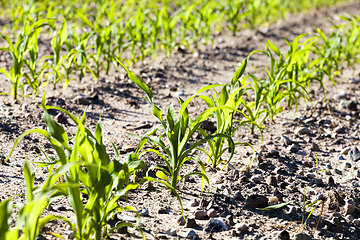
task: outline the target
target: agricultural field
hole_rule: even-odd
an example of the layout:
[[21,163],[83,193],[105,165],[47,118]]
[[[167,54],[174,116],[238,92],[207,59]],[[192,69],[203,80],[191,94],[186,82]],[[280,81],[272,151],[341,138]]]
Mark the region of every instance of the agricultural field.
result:
[[169,1],[165,0],[29,1],[0,1],[0,240],[25,239],[297,239],[360,239],[360,1],[330,0],[295,1],[279,0]]

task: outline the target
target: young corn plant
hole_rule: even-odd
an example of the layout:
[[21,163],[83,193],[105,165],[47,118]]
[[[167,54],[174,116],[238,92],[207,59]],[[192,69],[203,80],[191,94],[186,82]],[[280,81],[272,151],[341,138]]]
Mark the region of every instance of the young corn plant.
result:
[[[197,148],[208,156],[208,163],[211,162],[211,167],[216,168],[221,162],[225,163],[223,168],[229,163],[233,155],[235,145],[247,145],[253,148],[252,145],[247,143],[233,142],[232,137],[241,125],[235,127],[234,124],[235,121],[234,116],[237,111],[244,116],[245,115],[242,111],[238,110],[243,101],[242,97],[245,93],[247,84],[242,80],[240,79],[244,73],[247,65],[247,57],[235,73],[230,83],[224,85],[221,89],[220,93],[214,89],[211,98],[204,95],[198,96],[207,104],[209,108],[222,107],[213,113],[216,120],[216,135],[219,136],[208,139],[209,151],[202,148]],[[228,151],[232,153],[227,161],[221,159],[223,154]],[[203,129],[199,129],[200,132],[206,139],[208,135]],[[226,140],[228,143],[226,146]]]
[[[42,106],[44,110],[44,119],[47,126],[47,130],[39,129],[30,130],[20,135],[17,139],[12,150],[20,140],[30,133],[38,133],[47,138],[57,153],[58,160],[48,163],[51,164],[59,164],[63,167],[68,165],[68,169],[63,173],[62,178],[65,179],[66,187],[57,189],[54,195],[67,197],[76,217],[76,223],[72,223],[69,219],[65,219],[69,224],[74,233],[76,239],[105,239],[117,228],[124,226],[133,226],[129,223],[122,223],[113,228],[108,225],[108,221],[121,211],[133,211],[139,216],[137,212],[131,207],[127,206],[123,207],[118,204],[119,199],[130,190],[136,188],[141,182],[154,180],[151,178],[145,178],[136,183],[129,180],[131,175],[144,166],[144,162],[138,158],[137,154],[130,154],[124,163],[120,161],[117,150],[115,149],[116,157],[112,162],[103,143],[102,126],[100,121],[96,126],[94,134],[88,129],[84,125],[86,115],[84,114],[80,120],[65,110],[58,107],[45,106],[45,97],[43,97]],[[47,112],[50,109],[61,111],[74,121],[77,127],[76,135],[70,143],[68,135],[62,126],[53,120]]]
[[[19,34],[15,43],[13,43],[9,36],[3,35],[1,33],[0,37],[6,41],[9,47],[4,47],[0,48],[0,51],[8,51],[12,58],[12,65],[8,71],[0,67],[0,73],[2,73],[11,81],[12,85],[10,93],[16,101],[19,95],[19,91],[22,91],[24,98],[25,96],[25,92],[24,83],[21,82],[21,78],[24,77],[24,65],[28,65],[32,71],[36,71],[33,73],[35,78],[31,79],[28,74],[26,79],[29,86],[33,88],[35,92],[37,92],[42,73],[42,69],[39,74],[36,70],[37,50],[37,42],[39,34],[40,29],[47,24],[45,20],[40,20],[31,25],[25,24],[22,31]],[[26,56],[31,50],[31,59],[28,61],[26,61]]]
[[42,185],[34,187],[35,174],[31,170],[27,160],[24,166],[24,174],[26,189],[26,204],[17,204],[16,207],[19,210],[16,217],[15,227],[11,228],[9,227],[12,211],[15,207],[12,203],[10,199],[8,199],[0,203],[0,215],[2,220],[0,224],[0,239],[3,240],[20,239],[29,240],[33,240],[37,239],[40,230],[50,221],[60,219],[67,221],[67,219],[63,217],[50,214],[51,215],[41,216],[43,212],[50,202],[58,197],[56,193],[59,189],[63,189],[67,187],[65,183],[60,183],[60,179],[65,172],[69,170],[69,166],[64,166],[49,174],[49,176]]
[[[213,138],[222,137],[228,138],[229,137],[221,133],[206,136],[198,141],[191,142],[195,132],[199,130],[201,123],[209,117],[216,111],[226,107],[213,107],[206,110],[197,116],[195,120],[190,119],[187,106],[189,105],[190,101],[200,94],[205,91],[222,85],[212,85],[203,87],[194,95],[185,101],[179,97],[180,106],[179,115],[175,119],[175,111],[173,105],[163,112],[153,101],[153,94],[149,87],[123,64],[117,60],[127,73],[130,79],[141,89],[145,92],[147,101],[152,105],[152,113],[160,122],[163,133],[158,137],[154,135],[158,129],[153,130],[141,137],[140,143],[138,147],[138,153],[142,149],[147,141],[151,141],[152,147],[139,153],[140,156],[148,152],[153,152],[163,159],[167,167],[157,166],[152,167],[157,170],[156,175],[159,179],[163,180],[166,186],[170,186],[173,193],[178,196],[175,190],[179,182],[188,175],[198,175],[202,177],[203,187],[206,182],[209,186],[209,180],[205,173],[205,169],[204,165],[199,159],[195,159],[190,154],[198,148],[202,144]],[[192,172],[182,175],[181,171],[185,162],[196,160],[200,167],[201,172]],[[233,155],[234,147],[231,139],[230,143],[232,147],[231,152]]]

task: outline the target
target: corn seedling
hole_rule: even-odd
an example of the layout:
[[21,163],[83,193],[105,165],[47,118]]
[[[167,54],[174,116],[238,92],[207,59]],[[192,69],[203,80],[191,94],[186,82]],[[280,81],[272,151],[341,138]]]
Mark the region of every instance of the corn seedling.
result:
[[[203,186],[206,181],[209,185],[209,180],[205,174],[204,164],[198,159],[196,160],[200,167],[201,172],[192,172],[181,176],[180,173],[183,165],[188,161],[192,161],[193,157],[190,155],[192,151],[195,151],[201,144],[206,142],[211,139],[220,137],[229,139],[229,137],[222,133],[217,133],[213,135],[208,135],[201,139],[192,143],[190,142],[195,132],[199,130],[201,123],[209,117],[216,111],[225,108],[224,106],[216,107],[211,107],[200,114],[193,120],[190,119],[187,107],[190,101],[205,91],[221,86],[222,85],[212,85],[201,88],[196,94],[184,101],[179,97],[180,107],[179,114],[177,119],[175,119],[175,111],[172,105],[162,113],[161,109],[153,102],[153,94],[149,87],[123,64],[117,60],[127,73],[130,79],[141,89],[145,92],[147,97],[145,98],[152,106],[152,112],[159,121],[164,132],[158,137],[154,136],[157,129],[152,130],[144,136],[141,139],[138,149],[139,152],[148,140],[154,145],[149,149],[139,155],[141,155],[147,152],[153,152],[163,159],[167,167],[155,166],[153,167],[158,170],[156,173],[157,177],[164,181],[173,188],[170,189],[175,193],[173,190],[177,188],[178,182],[185,177],[191,175],[198,175],[202,177],[203,181]],[[232,155],[233,153],[233,144],[231,139],[230,144],[232,148]],[[161,148],[162,152],[159,151]]]
[[[36,71],[36,62],[38,54],[37,42],[39,34],[40,29],[47,24],[45,20],[40,20],[29,26],[28,24],[25,25],[22,32],[20,32],[15,43],[13,43],[9,36],[4,35],[0,35],[0,37],[6,41],[9,47],[4,48],[0,48],[0,51],[8,51],[12,57],[12,64],[8,72],[4,69],[0,68],[0,73],[3,73],[12,83],[11,94],[15,101],[19,95],[19,91],[23,91],[23,97],[25,97],[24,85],[21,81],[21,79],[24,75],[24,65],[27,64],[30,68],[31,71],[35,71],[30,74],[34,76],[34,79],[31,79],[28,74],[26,79],[28,82],[29,86],[33,88],[36,93],[39,85],[40,78],[42,74],[37,72]],[[31,57],[30,61],[26,61],[26,55],[31,51]]]
[[[67,166],[71,164],[68,170],[63,174],[67,187],[65,188],[57,189],[56,195],[68,197],[76,218],[76,223],[72,223],[68,220],[76,239],[102,239],[107,237],[114,229],[109,227],[107,223],[114,215],[122,211],[132,211],[138,213],[131,207],[122,207],[117,204],[120,197],[125,194],[131,189],[135,189],[140,183],[129,182],[129,177],[144,166],[144,162],[134,155],[129,155],[125,162],[120,162],[118,153],[116,159],[111,162],[109,156],[102,141],[102,127],[100,121],[96,126],[94,135],[84,125],[86,115],[84,114],[80,120],[65,110],[57,107],[45,106],[45,96],[41,104],[44,109],[44,119],[48,128],[47,131],[42,129],[36,129],[30,130],[20,135],[15,142],[13,149],[20,140],[27,135],[35,132],[40,134],[47,138],[55,150],[58,156],[57,162],[62,166]],[[69,138],[63,127],[54,121],[47,112],[48,109],[55,109],[61,111],[69,116],[77,126],[76,134],[73,140],[73,147],[70,147]],[[132,225],[128,223],[121,223],[117,227]],[[153,180],[150,178],[146,178],[141,181]]]

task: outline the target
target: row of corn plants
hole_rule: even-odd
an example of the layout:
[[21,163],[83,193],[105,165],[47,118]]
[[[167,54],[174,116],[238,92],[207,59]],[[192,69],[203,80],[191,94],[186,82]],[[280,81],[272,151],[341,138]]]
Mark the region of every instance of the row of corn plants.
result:
[[[257,130],[262,134],[264,121],[268,118],[272,120],[287,107],[296,109],[299,99],[311,100],[307,90],[316,81],[322,86],[325,75],[334,80],[332,76],[338,72],[342,63],[353,64],[357,59],[356,49],[345,46],[350,43],[357,47],[356,28],[359,19],[354,16],[344,19],[348,24],[336,25],[342,37],[338,38],[339,33],[327,35],[318,29],[319,36],[301,35],[288,44],[288,50],[285,54],[269,40],[266,44],[266,50],[252,52],[243,62],[228,83],[205,86],[188,99],[179,98],[178,111],[172,104],[165,110],[155,102],[154,95],[150,88],[118,59],[111,57],[118,65],[124,68],[130,78],[145,94],[145,99],[152,105],[152,112],[159,121],[160,126],[139,137],[140,141],[135,152],[122,159],[114,146],[115,158],[111,160],[104,145],[101,122],[96,125],[94,134],[85,125],[85,114],[79,119],[63,109],[45,105],[45,96],[42,102],[47,130],[41,129],[30,130],[19,136],[14,146],[28,134],[35,133],[43,135],[53,147],[57,156],[46,156],[46,161],[37,165],[48,169],[48,178],[40,185],[35,185],[35,176],[27,162],[24,167],[24,176],[26,184],[26,203],[22,205],[14,205],[10,199],[0,202],[0,216],[5,220],[0,223],[0,239],[35,239],[41,229],[46,223],[55,219],[60,219],[68,223],[76,239],[106,239],[116,228],[133,225],[127,222],[113,227],[107,224],[120,211],[132,211],[136,213],[135,209],[125,204],[121,198],[145,181],[156,181],[168,187],[181,203],[181,199],[177,191],[179,183],[188,176],[197,174],[202,180],[202,186],[210,188],[210,181],[206,173],[207,169],[222,169],[232,160],[236,147],[240,145],[252,145],[235,141],[234,137],[237,130],[243,127],[248,127],[251,134]],[[76,222],[62,216],[52,215],[42,216],[44,209],[52,202],[60,198],[67,198],[75,215]],[[164,161],[165,165],[150,166],[150,170],[156,170],[156,179],[147,176],[136,181],[130,177],[144,167],[143,156],[148,153],[155,153]],[[49,108],[61,111],[70,117],[77,127],[75,136],[69,136],[63,127],[52,119],[48,113]],[[265,54],[269,60],[269,64],[262,74],[246,71],[253,54]],[[29,28],[29,36],[18,36],[26,39],[30,47],[29,51],[34,47],[32,37],[37,34],[37,30],[50,24],[46,22],[39,22]],[[194,100],[204,101],[208,107],[193,118],[188,106]],[[212,134],[201,128],[203,122],[209,118],[216,121],[216,131]],[[86,54],[85,37],[79,36],[73,41],[81,54]],[[199,172],[184,172],[184,165],[187,161],[199,164]],[[10,224],[12,211],[15,207],[19,209],[15,225]],[[15,51],[29,46],[15,43],[12,47],[18,59],[21,54]],[[83,55],[75,55],[76,62],[81,66],[86,59]],[[25,59],[25,64],[31,66],[31,60]],[[78,68],[85,74],[87,69]],[[206,159],[200,158],[202,152]],[[201,134],[199,139],[195,134]],[[66,35],[64,30],[61,35]]]
[[[163,51],[166,55],[170,55],[177,46],[183,45],[188,47],[213,41],[213,36],[225,28],[229,29],[233,34],[246,27],[254,27],[260,24],[272,22],[288,13],[309,9],[314,6],[320,6],[333,4],[343,1],[335,0],[330,2],[321,0],[313,1],[306,1],[306,4],[294,1],[274,0],[270,1],[252,0],[223,1],[219,3],[215,1],[192,1],[178,0],[173,2],[152,0],[148,1],[117,1],[84,1],[80,3],[76,1],[62,2],[64,1],[29,1],[25,3],[21,1],[1,2],[0,16],[4,18],[10,18],[10,24],[4,26],[1,37],[8,46],[0,49],[10,54],[12,59],[11,68],[0,68],[0,70],[12,84],[12,88],[9,93],[16,99],[21,96],[37,95],[41,87],[51,84],[56,85],[60,82],[65,88],[72,79],[82,79],[89,73],[96,81],[100,76],[102,72],[108,73],[112,66],[119,67],[118,63],[112,59],[114,55],[129,65],[150,55],[155,56],[159,51]],[[39,50],[38,41],[46,42],[50,38],[50,53]],[[9,36],[17,36],[16,40]]]

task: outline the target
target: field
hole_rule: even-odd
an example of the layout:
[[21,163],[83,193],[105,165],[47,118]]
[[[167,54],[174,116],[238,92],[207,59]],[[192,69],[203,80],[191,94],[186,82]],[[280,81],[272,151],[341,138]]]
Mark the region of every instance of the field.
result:
[[360,105],[360,1],[288,1],[284,0],[168,1],[141,0],[137,1],[19,1],[0,2],[0,161],[0,240],[30,239],[360,239]]

